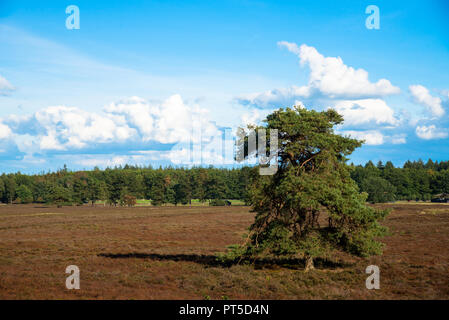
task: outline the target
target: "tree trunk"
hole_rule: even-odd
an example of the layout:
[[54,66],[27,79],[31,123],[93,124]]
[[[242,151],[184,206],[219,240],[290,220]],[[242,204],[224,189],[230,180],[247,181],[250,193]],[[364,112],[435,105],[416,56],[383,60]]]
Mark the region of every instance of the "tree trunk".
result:
[[306,272],[307,272],[314,269],[313,257],[309,256],[306,256],[305,271]]

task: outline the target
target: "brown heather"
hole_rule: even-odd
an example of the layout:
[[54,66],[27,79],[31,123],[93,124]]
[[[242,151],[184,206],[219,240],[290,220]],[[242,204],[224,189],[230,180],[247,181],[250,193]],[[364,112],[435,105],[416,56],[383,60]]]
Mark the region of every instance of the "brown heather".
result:
[[[389,228],[391,234],[381,240],[387,244],[383,255],[364,259],[341,254],[330,261],[316,262],[316,270],[304,274],[302,261],[259,262],[252,266],[244,265],[223,266],[216,263],[214,255],[228,245],[241,242],[243,235],[255,218],[247,207],[152,207],[120,208],[83,206],[58,208],[35,205],[0,205],[0,299],[206,299],[367,299],[449,299],[449,205],[389,204],[376,207],[394,209],[382,224]],[[365,286],[365,267],[371,264],[379,265],[381,273],[381,290],[367,290]],[[67,290],[65,286],[65,267],[73,263],[81,270],[81,290]]]

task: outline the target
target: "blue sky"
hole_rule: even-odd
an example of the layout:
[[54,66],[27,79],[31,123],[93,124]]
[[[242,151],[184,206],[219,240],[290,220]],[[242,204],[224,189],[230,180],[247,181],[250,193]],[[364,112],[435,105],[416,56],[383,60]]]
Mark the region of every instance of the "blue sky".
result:
[[[319,110],[335,108],[345,116],[345,125],[337,129],[340,133],[367,140],[366,144],[352,155],[351,160],[357,163],[392,160],[397,166],[409,159],[449,160],[449,3],[445,1],[129,1],[16,1],[0,0],[0,163],[4,172],[35,172],[58,169],[64,164],[74,169],[111,166],[128,163],[146,165],[190,162],[189,145],[200,141],[204,147],[200,163],[218,165],[223,162],[214,150],[220,149],[214,142],[223,132],[248,123],[256,123],[276,108],[298,104]],[[80,9],[80,29],[66,29],[66,8],[74,4]],[[375,5],[379,8],[380,29],[367,29],[365,7]],[[191,138],[196,129],[200,133],[197,138]]]

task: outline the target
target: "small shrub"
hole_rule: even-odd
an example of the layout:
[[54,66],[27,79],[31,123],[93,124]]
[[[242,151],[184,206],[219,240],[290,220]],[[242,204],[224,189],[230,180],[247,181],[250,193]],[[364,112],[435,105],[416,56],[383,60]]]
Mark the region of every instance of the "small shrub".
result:
[[225,200],[219,199],[214,199],[210,202],[210,206],[225,206],[227,205]]
[[136,197],[131,195],[127,195],[129,194],[122,196],[121,203],[119,203],[123,206],[125,206],[132,207],[136,205],[137,201]]
[[229,265],[230,265],[237,262],[243,258],[245,256],[247,248],[241,245],[237,244],[235,244],[227,246],[227,252],[225,253],[218,253],[216,257],[216,261],[222,264]]

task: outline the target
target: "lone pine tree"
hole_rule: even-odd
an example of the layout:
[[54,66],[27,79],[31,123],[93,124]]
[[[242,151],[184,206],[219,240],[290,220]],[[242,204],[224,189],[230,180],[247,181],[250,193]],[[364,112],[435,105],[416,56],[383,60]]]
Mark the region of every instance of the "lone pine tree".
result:
[[357,184],[351,178],[346,156],[362,145],[362,141],[339,135],[334,132],[333,127],[343,123],[343,118],[334,109],[321,112],[295,107],[279,110],[267,116],[263,126],[250,129],[266,128],[268,141],[272,129],[278,129],[278,147],[277,158],[279,169],[273,176],[258,176],[250,191],[252,210],[256,213],[255,220],[250,229],[247,242],[230,253],[234,258],[237,250],[241,256],[251,257],[270,256],[302,256],[306,262],[306,270],[314,268],[313,259],[320,256],[324,256],[335,250],[342,250],[358,256],[367,256],[381,253],[383,244],[375,240],[387,230],[377,222],[387,215],[387,211],[377,210],[366,205],[367,194],[359,193]]

